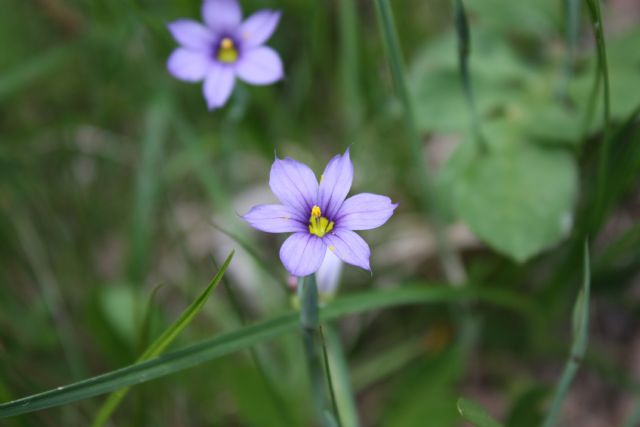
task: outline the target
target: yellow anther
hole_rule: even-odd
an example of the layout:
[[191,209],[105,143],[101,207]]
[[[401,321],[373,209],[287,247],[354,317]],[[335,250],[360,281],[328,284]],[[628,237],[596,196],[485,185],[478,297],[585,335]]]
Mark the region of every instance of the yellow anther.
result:
[[234,63],[238,58],[238,52],[235,46],[234,42],[231,38],[225,37],[220,42],[217,53],[217,59],[222,62],[229,63]]
[[234,48],[234,45],[233,40],[227,37],[225,38],[223,38],[220,44],[220,47],[223,49],[230,49]]
[[334,222],[325,217],[321,216],[321,211],[318,205],[314,205],[312,209],[311,214],[309,221],[309,231],[310,233],[319,237],[323,237],[324,235],[332,230],[334,226]]

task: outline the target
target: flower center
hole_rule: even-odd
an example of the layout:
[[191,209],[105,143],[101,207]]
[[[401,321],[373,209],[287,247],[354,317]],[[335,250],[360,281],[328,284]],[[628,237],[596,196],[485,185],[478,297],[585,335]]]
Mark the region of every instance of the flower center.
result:
[[238,51],[233,40],[229,37],[225,37],[220,41],[216,55],[217,59],[222,62],[227,63],[233,63],[237,61],[238,55]]
[[309,231],[310,233],[319,237],[322,237],[329,232],[334,228],[334,222],[325,217],[321,216],[321,211],[318,205],[314,205],[312,209],[311,214],[309,221]]

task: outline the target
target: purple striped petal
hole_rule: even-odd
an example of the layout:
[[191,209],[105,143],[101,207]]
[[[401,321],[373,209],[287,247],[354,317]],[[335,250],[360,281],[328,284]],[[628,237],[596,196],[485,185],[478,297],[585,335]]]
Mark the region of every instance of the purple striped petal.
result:
[[210,110],[223,106],[229,98],[235,83],[235,74],[233,68],[227,66],[214,63],[206,77],[203,89],[204,91],[204,96],[207,101],[208,107]]
[[240,36],[243,42],[243,47],[256,47],[261,45],[269,39],[277,27],[281,16],[281,11],[266,10],[262,10],[253,14],[242,23],[240,27]]
[[330,250],[331,250],[344,262],[370,271],[369,256],[370,258],[370,250],[368,245],[359,235],[352,231],[343,229],[339,229],[324,236],[324,241]]
[[282,204],[296,209],[301,215],[306,216],[307,221],[318,194],[318,184],[315,176],[309,167],[302,163],[290,158],[280,159],[276,158],[271,168],[269,185],[272,191]]
[[202,7],[202,14],[204,22],[206,23],[208,27],[218,33],[232,31],[241,24],[242,16],[242,12],[239,4],[237,0],[204,0]]
[[270,233],[303,232],[308,231],[307,219],[303,218],[295,209],[287,206],[270,204],[271,205],[259,205],[254,207],[245,215],[241,217],[253,227],[259,230]]
[[292,235],[284,242],[280,250],[280,257],[286,269],[294,276],[303,277],[311,274],[317,271],[321,264],[325,255],[326,247],[322,239],[308,233],[299,232]]
[[169,56],[167,63],[167,69],[172,75],[178,79],[191,82],[195,82],[203,80],[210,70],[215,64],[209,57],[201,52],[189,50],[184,48],[178,48]]
[[392,215],[395,209],[398,205],[392,203],[391,199],[385,196],[368,193],[363,193],[350,197],[344,201],[334,219],[337,227],[352,230],[367,230],[379,227],[385,223]]
[[277,52],[270,48],[265,46],[261,47],[253,48],[243,52],[241,57],[236,65],[236,70],[239,78],[250,84],[259,85],[271,84],[283,78],[283,64]]
[[324,216],[331,218],[336,214],[340,206],[345,199],[351,187],[353,179],[353,165],[350,159],[348,148],[344,155],[337,155],[329,161],[321,178],[319,189],[319,205]]
[[211,50],[215,41],[213,33],[206,27],[198,22],[186,19],[182,19],[170,23],[166,26],[176,41],[184,47],[195,50],[206,51]]

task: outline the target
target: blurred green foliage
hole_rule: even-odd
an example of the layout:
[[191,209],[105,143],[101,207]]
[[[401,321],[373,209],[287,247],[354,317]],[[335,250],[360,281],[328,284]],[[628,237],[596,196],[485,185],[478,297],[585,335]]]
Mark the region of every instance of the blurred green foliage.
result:
[[[442,279],[434,258],[429,231],[412,188],[411,159],[371,2],[350,0],[319,2],[243,0],[245,15],[263,6],[283,9],[283,21],[269,44],[279,51],[285,63],[286,81],[270,87],[239,86],[224,110],[207,112],[200,87],[172,80],[164,64],[175,45],[164,26],[174,18],[199,16],[199,0],[7,0],[0,2],[0,401],[8,401],[135,362],[143,347],[144,310],[157,283],[165,284],[151,303],[149,335],[156,338],[199,293],[212,274],[211,257],[222,258],[233,245],[239,252],[227,278],[240,297],[238,309],[228,291],[219,290],[177,342],[176,348],[285,311],[291,303],[277,253],[279,239],[252,232],[237,216],[263,194],[273,153],[303,160],[319,171],[329,157],[351,145],[356,171],[354,190],[388,194],[402,206],[386,228],[365,233],[372,246],[374,276],[347,268],[342,293]],[[409,87],[422,137],[431,156],[428,165],[435,182],[437,208],[452,225],[464,223],[479,241],[458,243],[474,286],[521,292],[538,314],[523,318],[486,304],[468,305],[479,331],[472,346],[462,345],[459,305],[401,308],[362,314],[341,320],[340,336],[353,377],[362,425],[415,426],[459,426],[456,397],[486,395],[500,407],[506,426],[537,425],[568,352],[571,308],[582,271],[581,250],[584,236],[593,237],[593,294],[603,323],[624,315],[624,333],[637,329],[639,306],[629,293],[640,265],[637,200],[640,135],[636,118],[640,101],[640,28],[619,29],[614,18],[606,22],[613,127],[604,224],[590,225],[599,146],[603,136],[602,94],[592,115],[588,109],[597,63],[586,11],[578,35],[578,53],[567,77],[566,10],[555,0],[528,2],[489,0],[467,2],[471,35],[470,75],[487,150],[482,150],[470,130],[470,117],[457,67],[457,50],[449,0],[392,2],[407,64]],[[257,357],[246,351],[134,388],[112,419],[117,426],[207,425],[242,426],[309,425],[312,411],[299,336],[290,334],[256,347]],[[635,396],[638,388],[615,353],[627,348],[625,340],[596,329],[595,348],[587,352],[585,369],[623,397]],[[103,401],[96,398],[7,420],[7,425],[88,425]],[[212,221],[250,244],[252,256],[213,228]]]

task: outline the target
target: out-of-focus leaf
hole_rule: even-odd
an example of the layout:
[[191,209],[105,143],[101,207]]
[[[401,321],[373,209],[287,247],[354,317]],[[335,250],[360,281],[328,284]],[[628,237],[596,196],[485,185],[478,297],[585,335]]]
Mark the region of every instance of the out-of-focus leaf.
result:
[[462,417],[477,427],[501,427],[501,424],[494,419],[488,412],[486,409],[479,404],[473,401],[461,397],[457,402],[457,409]]
[[568,152],[560,149],[544,147],[521,141],[503,141],[494,145],[485,153],[478,153],[476,158],[469,166],[455,186],[454,205],[457,213],[475,234],[496,250],[518,261],[522,262],[560,241],[570,231],[577,190],[577,168],[574,160]]
[[548,395],[548,391],[546,387],[537,386],[527,389],[518,396],[512,406],[506,419],[506,423],[507,427],[539,427],[543,419],[542,406],[544,401]]

